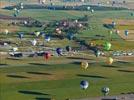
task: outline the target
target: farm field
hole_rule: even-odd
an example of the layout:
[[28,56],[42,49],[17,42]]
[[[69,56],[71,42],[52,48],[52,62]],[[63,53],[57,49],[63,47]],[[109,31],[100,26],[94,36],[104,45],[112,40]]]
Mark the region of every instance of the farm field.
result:
[[[134,83],[133,76],[134,78],[134,14],[133,10],[124,8],[117,9],[115,8],[110,8],[102,7],[100,11],[98,6],[94,6],[94,12],[89,10],[64,10],[57,10],[41,8],[36,9],[26,8],[19,10],[17,16],[14,10],[3,9],[3,7],[16,5],[21,2],[22,2],[39,7],[36,0],[24,0],[20,1],[12,0],[9,5],[9,0],[2,0],[0,11],[0,100],[84,100],[85,98],[104,97],[102,91],[101,92],[102,87],[108,87],[110,90],[108,96],[115,96],[129,93],[133,95],[134,89],[133,83]],[[89,84],[88,88],[82,89],[80,82],[85,79]],[[57,0],[57,1],[54,3],[58,6],[66,4]],[[89,65],[85,70],[82,66],[83,61],[84,62]],[[14,55],[18,53],[22,53],[24,55],[21,57],[17,57]],[[108,43],[112,46],[105,48],[105,47],[106,43]],[[116,24],[113,28],[112,24],[114,21]],[[125,29],[129,32],[126,36]],[[99,2],[107,3],[102,0]],[[110,57],[113,61],[109,62]],[[47,52],[51,54],[46,56]],[[62,51],[57,51],[58,48]],[[129,3],[134,1],[130,0]],[[51,37],[49,39],[45,37]],[[67,47],[70,47],[68,51]],[[118,29],[119,33],[116,32]],[[35,40],[37,42],[34,44]],[[99,51],[101,53],[96,53]],[[115,57],[114,52],[116,55]]]

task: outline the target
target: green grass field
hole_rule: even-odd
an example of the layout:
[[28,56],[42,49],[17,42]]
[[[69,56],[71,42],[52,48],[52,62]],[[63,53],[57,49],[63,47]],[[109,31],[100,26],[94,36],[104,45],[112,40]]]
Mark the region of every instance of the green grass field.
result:
[[[133,81],[134,72],[133,74],[134,69],[134,67],[133,69],[134,63],[132,62],[116,62],[111,66],[109,66],[100,60],[98,63],[90,63],[89,68],[86,70],[81,69],[79,63],[74,63],[75,61],[70,59],[64,58],[54,58],[49,61],[45,64],[46,62],[41,58],[28,58],[30,59],[10,60],[5,60],[8,65],[4,65],[0,70],[0,74],[1,82],[0,80],[1,90],[1,100],[12,100],[16,99],[23,100],[41,100],[37,98],[54,98],[57,100],[64,100],[67,98],[81,98],[98,96],[102,96],[101,92],[100,91],[103,86],[108,86],[110,89],[110,95],[116,95],[122,93],[133,92],[134,88],[133,86],[134,80]],[[90,85],[88,89],[86,90],[82,90],[79,85],[81,80],[88,80]],[[89,56],[89,58],[87,59],[91,59],[91,60],[87,60],[90,62],[92,60]],[[56,62],[60,64],[55,64],[51,62]],[[66,61],[66,64],[62,63]],[[93,59],[94,60],[95,60],[94,56]],[[44,99],[42,100],[46,100],[48,99]]]

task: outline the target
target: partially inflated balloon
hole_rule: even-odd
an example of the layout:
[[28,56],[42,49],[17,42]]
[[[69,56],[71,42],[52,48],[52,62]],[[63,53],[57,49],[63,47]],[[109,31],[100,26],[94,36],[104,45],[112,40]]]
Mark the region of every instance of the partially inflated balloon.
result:
[[36,37],[38,37],[40,34],[40,32],[35,32]]
[[6,35],[10,32],[6,29],[5,28],[4,32]]
[[112,45],[110,44],[112,43],[106,42],[104,45],[104,50],[110,50]]
[[80,82],[80,87],[83,89],[87,89],[89,85],[88,81],[83,80],[83,81]]
[[46,34],[45,39],[48,43],[51,39],[50,36],[47,36]]
[[93,51],[95,52],[95,56],[98,57],[100,56],[101,52],[99,50],[95,50],[97,51]]
[[68,33],[67,36],[68,39],[71,40],[74,38],[74,34],[72,33]]
[[66,46],[66,50],[69,52],[73,49],[69,46]]
[[56,51],[58,55],[62,55],[62,50],[63,52],[62,48],[57,48]]
[[81,68],[86,69],[88,68],[88,62],[84,61],[82,62],[81,63]]
[[108,58],[107,59],[106,63],[110,65],[112,64],[114,60],[112,60],[114,59],[110,57]]
[[107,95],[109,93],[110,89],[107,87],[103,87],[101,90],[101,92],[105,95]]
[[124,33],[127,37],[129,33],[129,31],[127,30],[125,30]]
[[47,61],[51,56],[50,52],[46,52],[44,55],[44,57]]
[[19,33],[18,35],[20,39],[22,39],[24,35],[23,33]]
[[34,47],[37,43],[37,42],[35,39],[31,41],[31,42]]

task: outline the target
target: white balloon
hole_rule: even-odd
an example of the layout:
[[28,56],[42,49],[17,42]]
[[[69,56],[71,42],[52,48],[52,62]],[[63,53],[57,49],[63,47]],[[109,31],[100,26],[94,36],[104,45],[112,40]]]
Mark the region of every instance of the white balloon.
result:
[[14,52],[18,50],[18,48],[17,47],[13,47],[13,50]]
[[5,31],[6,36],[9,32],[6,28]]
[[37,42],[35,39],[31,41],[31,42],[34,47],[37,43]]
[[81,81],[80,86],[82,89],[87,89],[89,85],[88,81]]
[[91,10],[92,14],[94,11],[92,8]]

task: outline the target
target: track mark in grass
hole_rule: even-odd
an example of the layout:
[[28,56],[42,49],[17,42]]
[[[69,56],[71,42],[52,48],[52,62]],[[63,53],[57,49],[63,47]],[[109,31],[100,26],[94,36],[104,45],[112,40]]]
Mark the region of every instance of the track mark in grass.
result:
[[77,74],[77,76],[81,77],[85,77],[96,78],[107,79],[109,78],[101,76],[95,75],[87,75],[81,74]]
[[51,98],[44,98],[43,98],[38,97],[34,99],[38,100],[51,100]]
[[33,91],[29,91],[25,90],[22,90],[18,91],[19,93],[32,95],[51,95],[49,94],[44,93]]
[[80,59],[87,60],[94,60],[92,59],[79,57],[66,57],[69,59],[73,59],[82,60]]
[[26,72],[30,74],[41,75],[51,75],[53,74],[41,72]]
[[33,65],[44,66],[48,66],[48,64],[36,63],[30,63],[28,64]]
[[117,61],[118,63],[127,64],[130,62],[122,61]]
[[121,72],[133,73],[134,73],[134,71],[130,70],[117,70]]
[[113,68],[121,68],[119,66],[111,65],[102,65],[102,67]]
[[29,78],[29,77],[17,75],[7,75],[7,77],[16,78]]

